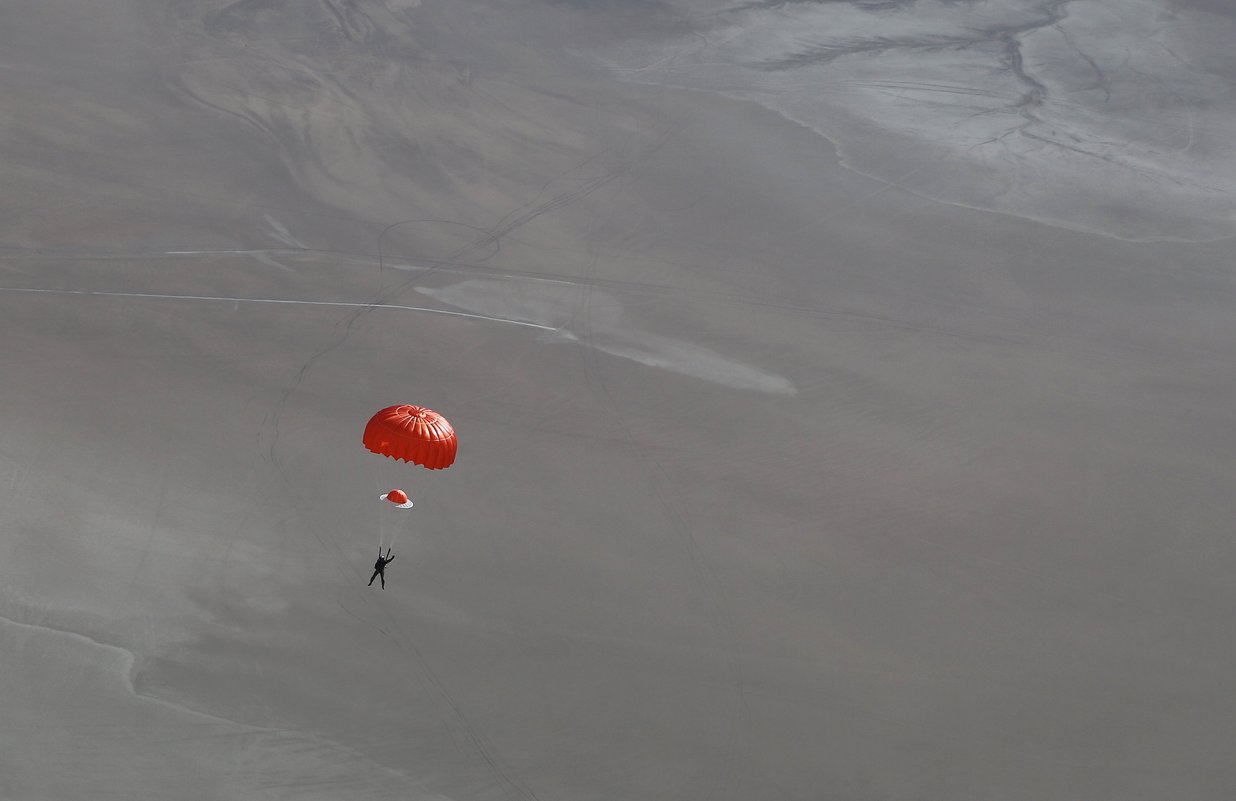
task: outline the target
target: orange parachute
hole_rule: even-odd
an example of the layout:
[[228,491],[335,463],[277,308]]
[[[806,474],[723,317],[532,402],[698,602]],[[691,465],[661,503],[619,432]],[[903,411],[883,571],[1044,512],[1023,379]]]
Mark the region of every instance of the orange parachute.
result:
[[414,504],[405,491],[401,489],[395,488],[379,496],[380,500],[386,501],[398,508],[403,509],[407,509],[412,508]]
[[455,461],[458,443],[454,429],[443,416],[427,408],[405,404],[385,408],[373,415],[366,426],[363,436],[363,443],[368,450],[377,454],[423,466],[429,469],[445,469]]

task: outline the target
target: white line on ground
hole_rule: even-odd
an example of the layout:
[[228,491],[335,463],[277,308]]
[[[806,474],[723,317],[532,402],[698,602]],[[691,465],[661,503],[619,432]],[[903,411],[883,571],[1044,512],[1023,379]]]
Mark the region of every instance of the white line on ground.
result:
[[295,305],[385,309],[421,312],[503,323],[554,332],[557,328],[524,321],[441,309],[390,304],[262,298],[204,296],[126,292],[32,288],[0,287],[0,292],[34,294],[52,294],[109,297],[119,297],[195,301]]

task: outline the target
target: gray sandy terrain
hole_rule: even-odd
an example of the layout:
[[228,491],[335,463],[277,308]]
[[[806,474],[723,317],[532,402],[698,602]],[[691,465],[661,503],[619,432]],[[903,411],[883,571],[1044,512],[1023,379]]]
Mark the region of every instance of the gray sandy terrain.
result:
[[[0,17],[0,799],[880,800],[1229,799],[1236,797],[1236,581],[1236,339],[1233,13],[1224,2],[675,2],[394,0],[12,0]],[[359,437],[371,412],[404,401],[443,411],[461,435],[458,463],[435,473],[369,455]],[[416,497],[384,590],[368,586],[382,492],[398,485]]]

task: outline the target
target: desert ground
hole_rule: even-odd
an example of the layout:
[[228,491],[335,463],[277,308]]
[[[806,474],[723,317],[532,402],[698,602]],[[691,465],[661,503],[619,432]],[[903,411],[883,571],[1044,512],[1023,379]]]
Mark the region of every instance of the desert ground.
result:
[[[1236,262],[1236,10],[1220,0],[756,0],[10,0],[0,18],[0,799],[422,799],[437,801],[1156,801],[1236,798]],[[440,410],[459,432],[459,460],[434,472],[367,453],[360,433],[375,410],[406,401]],[[367,585],[389,488],[404,487],[417,503],[396,526],[386,589]]]

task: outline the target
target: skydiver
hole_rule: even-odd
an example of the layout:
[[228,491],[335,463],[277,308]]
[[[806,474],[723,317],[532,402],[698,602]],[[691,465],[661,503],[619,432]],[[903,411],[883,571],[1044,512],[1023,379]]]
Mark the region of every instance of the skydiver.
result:
[[386,565],[390,563],[394,558],[391,554],[391,550],[388,546],[385,558],[383,557],[381,547],[379,547],[379,555],[374,567],[374,572],[369,581],[368,585],[371,586],[375,578],[381,577],[381,588],[385,588],[384,572]]

